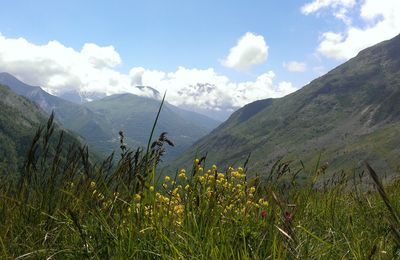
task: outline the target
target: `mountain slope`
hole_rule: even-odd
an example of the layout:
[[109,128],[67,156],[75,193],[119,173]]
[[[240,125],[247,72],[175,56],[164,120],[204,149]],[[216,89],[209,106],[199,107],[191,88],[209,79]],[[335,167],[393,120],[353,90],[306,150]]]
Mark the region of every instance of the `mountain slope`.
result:
[[235,163],[243,163],[251,151],[250,167],[257,170],[263,170],[282,156],[294,159],[301,159],[308,163],[315,159],[322,153],[322,159],[330,164],[330,170],[354,168],[361,165],[362,160],[367,159],[380,170],[392,174],[400,169],[400,88],[400,35],[390,40],[384,42],[360,52],[358,56],[338,67],[294,93],[279,99],[258,101],[248,105],[237,111],[224,123],[189,149],[177,164],[187,163],[197,155],[208,153],[209,162],[225,165]]
[[[16,94],[6,86],[0,84],[0,170],[6,170],[15,171],[25,160],[26,153],[39,126],[46,123],[48,117],[45,112],[40,109],[36,104],[25,98]],[[64,142],[67,146],[74,143],[79,144],[80,140],[76,138],[73,134],[66,132],[64,136]],[[59,129],[57,126],[55,136],[59,136]],[[55,146],[57,140],[53,139],[53,149]]]
[[81,105],[73,103],[52,95],[46,92],[39,87],[31,86],[20,81],[13,76],[7,73],[0,73],[0,84],[9,86],[12,91],[27,98],[40,106],[43,110],[49,114],[54,111],[56,120],[66,128],[71,130],[81,135],[91,146],[97,150],[102,151],[109,145],[106,140],[109,140],[117,136],[117,132],[110,131],[112,128],[109,121],[105,118]]
[[[160,101],[151,98],[141,97],[131,94],[118,94],[85,104],[89,109],[98,113],[109,119],[115,129],[123,130],[129,146],[143,146],[147,145],[148,138],[158,111],[160,105]],[[158,137],[161,132],[168,132],[169,139],[173,140],[176,146],[167,150],[166,158],[171,158],[179,154],[201,137],[207,134],[217,123],[216,121],[195,113],[183,110],[166,103],[164,105],[158,121],[154,138]]]
[[[0,83],[9,86],[15,92],[33,101],[49,114],[54,110],[57,121],[67,128],[81,135],[90,146],[105,155],[119,149],[118,131],[124,130],[129,145],[134,147],[147,145],[147,141],[160,104],[159,100],[129,94],[115,95],[91,102],[82,104],[77,104],[49,94],[39,87],[30,86],[20,81],[8,73],[0,73]],[[169,133],[171,138],[176,142],[176,147],[169,150],[166,158],[171,158],[177,155],[207,133],[217,126],[219,122],[200,114],[181,109],[172,105],[165,103],[157,129],[156,135],[165,131]],[[144,89],[152,89],[149,87],[140,87]]]

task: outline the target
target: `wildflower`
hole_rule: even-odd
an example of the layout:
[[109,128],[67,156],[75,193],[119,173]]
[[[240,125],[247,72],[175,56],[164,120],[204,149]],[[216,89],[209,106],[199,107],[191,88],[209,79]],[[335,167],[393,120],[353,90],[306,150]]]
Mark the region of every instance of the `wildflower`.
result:
[[199,175],[198,180],[201,184],[204,184],[205,179],[204,176],[200,176]]
[[188,183],[185,187],[185,190],[189,190],[190,186]]
[[264,218],[267,216],[267,212],[265,210],[261,212],[261,217]]
[[186,175],[185,171],[181,171],[178,176],[178,177],[182,179],[186,179]]
[[93,190],[96,186],[96,184],[93,180],[90,184],[90,186]]
[[269,205],[267,201],[262,198],[260,198],[258,202],[260,205],[264,207],[268,207],[268,205]]
[[293,219],[293,214],[287,211],[285,211],[284,216],[285,222],[287,223],[291,223]]
[[215,165],[213,165],[212,168],[213,171],[216,171],[217,170],[217,166]]
[[141,199],[141,198],[140,194],[135,194],[134,199],[136,201],[140,201]]
[[196,164],[194,165],[198,165],[200,162],[200,160],[199,159],[195,159],[194,163]]
[[154,186],[150,186],[149,189],[150,192],[153,192],[154,190]]
[[169,182],[170,181],[170,177],[169,176],[165,176],[164,181],[165,182]]
[[182,205],[176,205],[175,207],[174,205],[174,210],[176,214],[182,214],[184,210],[184,206]]

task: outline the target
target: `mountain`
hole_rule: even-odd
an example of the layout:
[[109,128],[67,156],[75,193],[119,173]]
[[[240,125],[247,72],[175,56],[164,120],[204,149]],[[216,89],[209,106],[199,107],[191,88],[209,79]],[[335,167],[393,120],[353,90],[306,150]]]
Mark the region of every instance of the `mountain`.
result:
[[27,98],[35,103],[46,112],[49,114],[54,111],[56,120],[66,128],[71,130],[77,133],[87,141],[92,148],[101,151],[105,150],[110,145],[107,141],[117,136],[118,132],[110,131],[111,127],[110,122],[101,115],[94,112],[83,106],[52,95],[48,93],[38,86],[30,86],[20,81],[9,73],[0,73],[0,84],[9,86],[12,91]]
[[[26,155],[36,131],[40,125],[46,124],[49,116],[35,104],[24,97],[17,95],[6,86],[0,84],[0,171],[7,170],[13,172],[24,162]],[[67,146],[74,143],[80,144],[81,140],[68,131],[64,135],[64,143]],[[50,148],[54,150],[58,141],[57,137],[52,139]],[[58,136],[60,132],[60,128],[56,127],[54,136]]]
[[[33,101],[49,114],[54,110],[56,119],[62,126],[79,134],[91,147],[105,155],[119,149],[118,131],[124,130],[127,144],[132,147],[143,146],[147,145],[147,141],[160,104],[160,100],[129,94],[112,95],[95,101],[78,104],[47,93],[42,88],[28,85],[20,81],[8,73],[0,73],[0,83],[8,86],[15,92]],[[181,109],[172,105],[165,103],[157,128],[156,136],[162,132],[168,132],[171,139],[175,141],[176,147],[168,151],[166,159],[177,155],[192,144],[198,139],[208,133],[220,123],[220,122],[200,114]],[[139,86],[140,91],[146,91],[155,95],[160,94],[150,87]],[[71,96],[77,94],[70,92]]]
[[[143,146],[147,145],[148,138],[159,108],[161,103],[160,101],[152,98],[141,97],[131,94],[119,94],[106,97],[100,100],[89,102],[84,104],[87,108],[100,114],[109,119],[114,129],[123,130],[128,145],[132,147]],[[171,148],[167,148],[166,158],[170,158],[175,157],[201,137],[205,135],[218,125],[218,122],[199,114],[181,109],[165,102],[158,121],[154,138],[158,137],[161,132],[167,132],[170,139],[174,141],[175,147]]]
[[320,153],[323,162],[327,162],[331,171],[343,169],[356,169],[361,166],[363,160],[367,160],[380,171],[390,175],[400,171],[400,35],[390,40],[383,42],[360,52],[356,57],[341,65],[297,91],[282,98],[261,100],[250,104],[233,113],[229,119],[209,134],[198,141],[177,161],[176,165],[189,164],[195,156],[201,156],[208,152],[208,162],[223,166],[243,163],[251,152],[249,167],[256,171],[264,171],[279,158],[300,159],[309,164],[315,163]]

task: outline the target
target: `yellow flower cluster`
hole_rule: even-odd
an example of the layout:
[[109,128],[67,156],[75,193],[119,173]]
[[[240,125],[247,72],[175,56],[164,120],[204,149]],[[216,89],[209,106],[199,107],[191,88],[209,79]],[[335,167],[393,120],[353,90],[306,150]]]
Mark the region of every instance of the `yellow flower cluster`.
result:
[[143,212],[147,219],[155,223],[161,220],[170,221],[178,226],[182,224],[186,216],[193,215],[194,211],[201,211],[216,214],[224,219],[241,218],[247,215],[259,216],[268,209],[268,201],[255,195],[257,194],[257,187],[247,182],[244,170],[240,167],[236,169],[231,167],[224,171],[219,171],[218,167],[214,164],[209,170],[204,170],[197,158],[194,163],[194,171],[188,176],[185,169],[180,170],[175,178],[166,175],[160,185],[147,185],[146,190],[133,196],[131,207],[129,207],[128,212],[132,212],[131,208],[136,208],[135,212],[139,213]]
[[111,207],[113,203],[117,202],[116,201],[119,197],[119,193],[117,192],[115,192],[109,196],[106,197],[104,194],[99,191],[95,181],[91,181],[89,187],[89,189],[91,193],[91,195],[95,202],[99,203],[102,207],[105,210]]
[[178,171],[176,177],[165,176],[160,183],[147,183],[137,194],[133,194],[130,201],[119,197],[119,194],[104,196],[99,190],[95,182],[89,183],[89,188],[90,194],[95,201],[101,205],[103,209],[108,211],[114,209],[114,206],[117,201],[127,205],[127,216],[134,214],[144,215],[146,220],[154,224],[158,223],[161,221],[167,221],[177,226],[181,226],[185,221],[188,216],[197,216],[204,215],[205,211],[210,216],[219,216],[223,222],[230,221],[234,219],[244,219],[245,216],[250,216],[259,217],[265,215],[268,207],[268,201],[264,198],[260,198],[257,188],[254,181],[248,182],[246,174],[242,168],[234,168],[230,167],[225,170],[221,170],[215,165],[208,169],[204,169],[199,160],[195,160],[193,170],[189,173],[184,169]]
[[205,201],[210,201],[214,199],[216,206],[224,215],[228,214],[239,215],[256,213],[260,210],[265,210],[268,205],[264,199],[263,200],[255,201],[254,196],[256,192],[256,187],[249,184],[246,180],[246,176],[242,167],[236,169],[229,167],[227,171],[223,172],[218,171],[217,165],[213,165],[211,169],[207,170],[204,174],[200,166],[196,169],[199,169],[197,177],[197,182],[203,191],[204,190],[203,196],[205,197]]

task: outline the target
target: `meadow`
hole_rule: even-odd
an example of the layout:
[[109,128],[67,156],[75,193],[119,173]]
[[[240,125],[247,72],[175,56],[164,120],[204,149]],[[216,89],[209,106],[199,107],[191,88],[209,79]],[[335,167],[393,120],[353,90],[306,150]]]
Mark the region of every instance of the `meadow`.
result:
[[[246,163],[241,167],[220,168],[215,165],[207,165],[207,158],[194,159],[192,167],[188,169],[179,169],[175,172],[163,172],[158,166],[163,157],[165,145],[174,145],[164,133],[144,149],[130,150],[124,143],[124,133],[120,132],[121,147],[120,154],[112,155],[101,162],[92,159],[87,147],[63,145],[63,134],[55,134],[52,116],[47,125],[38,130],[27,154],[25,163],[18,174],[0,174],[0,258],[6,259],[195,259],[400,259],[400,224],[398,214],[400,207],[400,180],[394,180],[388,185],[383,186],[376,172],[366,163],[364,173],[358,175],[341,173],[325,179],[326,166],[318,164],[310,168],[302,167],[294,170],[290,161],[278,161],[267,175],[258,175],[247,170]],[[54,147],[49,145],[51,139],[58,145]],[[300,175],[308,177],[300,182]]]

